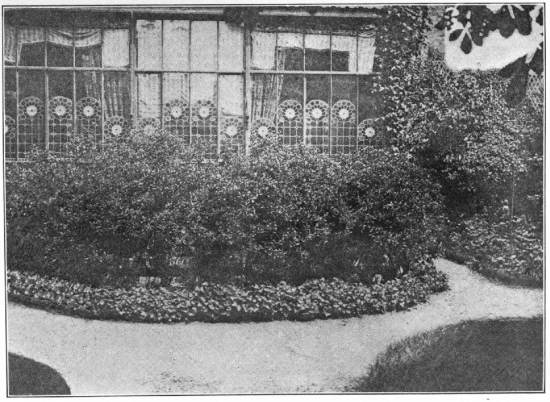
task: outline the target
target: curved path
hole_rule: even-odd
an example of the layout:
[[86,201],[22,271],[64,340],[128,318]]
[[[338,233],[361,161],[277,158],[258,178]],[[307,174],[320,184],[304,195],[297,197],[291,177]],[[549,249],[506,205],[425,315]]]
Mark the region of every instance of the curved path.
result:
[[70,386],[73,395],[98,394],[203,393],[259,393],[338,392],[354,378],[364,375],[369,365],[390,343],[422,331],[468,319],[521,316],[526,317],[543,313],[543,291],[538,289],[511,288],[491,282],[464,267],[445,260],[437,260],[437,268],[449,274],[451,290],[431,297],[430,301],[409,311],[365,316],[351,319],[233,324],[149,324],[87,320],[54,314],[12,303],[8,304],[8,351],[46,363],[60,372]]

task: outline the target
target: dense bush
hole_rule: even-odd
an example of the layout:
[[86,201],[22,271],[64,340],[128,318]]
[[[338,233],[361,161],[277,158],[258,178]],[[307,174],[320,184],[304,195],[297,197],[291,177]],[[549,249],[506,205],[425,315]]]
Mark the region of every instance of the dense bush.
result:
[[536,220],[541,217],[542,207],[542,150],[543,126],[541,113],[526,102],[516,108],[507,105],[504,98],[507,83],[494,72],[474,72],[470,71],[454,72],[448,70],[440,56],[432,55],[426,58],[418,58],[411,62],[400,83],[400,101],[390,113],[394,128],[394,144],[404,152],[410,153],[420,165],[430,170],[441,186],[450,214],[481,212],[486,207],[499,206],[505,198],[514,204],[515,212],[532,214]]
[[484,216],[476,216],[454,225],[448,240],[448,253],[450,257],[461,260],[473,269],[513,284],[528,285],[541,287],[543,283],[543,269],[544,265],[543,254],[542,234],[534,225],[530,224],[523,218],[499,218]]
[[87,318],[124,320],[147,322],[171,322],[190,321],[223,322],[286,320],[307,320],[346,317],[402,310],[426,301],[430,293],[447,290],[447,280],[445,275],[436,271],[433,266],[423,263],[413,273],[409,273],[382,284],[366,284],[345,282],[340,279],[317,279],[308,281],[296,287],[282,282],[275,285],[257,284],[241,287],[203,282],[190,291],[183,287],[155,288],[134,287],[125,289],[117,288],[99,288],[55,278],[50,278],[26,272],[8,271],[8,291],[9,299]]
[[[411,269],[413,263],[435,253],[439,208],[438,191],[423,171],[399,154],[372,150],[347,158],[332,158],[305,147],[285,147],[272,140],[255,142],[249,156],[228,155],[219,161],[206,160],[202,147],[187,147],[175,136],[161,132],[147,135],[137,132],[127,137],[119,138],[99,152],[84,141],[74,141],[63,159],[44,152],[36,152],[28,163],[9,166],[7,178],[8,263],[10,269],[27,270],[93,284],[122,284],[142,275],[168,278],[184,275],[196,280],[244,282],[276,282],[282,280],[297,284],[311,278],[332,277],[370,282],[376,275],[385,280]],[[173,258],[192,256],[196,262],[183,272],[171,264]]]

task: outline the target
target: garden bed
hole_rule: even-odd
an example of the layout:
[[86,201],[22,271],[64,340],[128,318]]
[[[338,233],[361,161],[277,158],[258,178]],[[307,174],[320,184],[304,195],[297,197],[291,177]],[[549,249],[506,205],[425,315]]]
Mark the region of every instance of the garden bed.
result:
[[403,310],[426,301],[430,294],[448,289],[447,276],[431,266],[424,268],[421,272],[409,273],[384,283],[367,284],[346,282],[338,278],[309,280],[298,286],[292,286],[284,282],[273,285],[254,285],[239,287],[205,282],[189,291],[183,287],[157,288],[133,287],[128,289],[116,288],[97,288],[56,278],[18,271],[8,271],[8,296],[10,300],[88,319],[106,319],[139,322],[232,322],[290,320],[306,321],[316,319],[341,318]]
[[489,278],[510,285],[541,288],[543,284],[543,251],[542,240],[535,229],[521,218],[509,219],[493,222],[481,216],[475,216],[453,227],[450,234],[445,252],[446,257],[467,266],[472,269]]

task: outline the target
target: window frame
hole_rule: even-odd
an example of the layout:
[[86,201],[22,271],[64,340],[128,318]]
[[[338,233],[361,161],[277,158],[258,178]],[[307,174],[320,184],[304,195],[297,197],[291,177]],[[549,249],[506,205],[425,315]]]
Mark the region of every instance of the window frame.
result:
[[[251,131],[252,84],[254,75],[300,76],[303,82],[302,95],[302,116],[303,120],[302,135],[302,142],[307,145],[307,140],[305,119],[307,94],[307,76],[329,76],[329,106],[333,107],[333,77],[344,76],[355,78],[355,100],[356,107],[355,126],[356,150],[359,146],[359,97],[361,77],[369,77],[379,75],[375,72],[365,73],[359,72],[359,39],[362,35],[358,27],[351,27],[350,34],[343,34],[340,29],[323,27],[322,33],[309,29],[282,25],[278,28],[268,27],[251,27],[242,23],[243,62],[241,71],[220,69],[220,22],[231,23],[218,16],[182,14],[181,15],[130,12],[123,15],[124,28],[103,19],[98,22],[97,29],[101,30],[102,44],[105,29],[124,29],[128,31],[128,67],[104,67],[104,61],[97,67],[76,67],[76,47],[74,35],[72,42],[72,66],[48,66],[48,31],[56,26],[48,23],[47,17],[39,24],[12,23],[16,37],[15,62],[12,66],[4,61],[3,69],[15,71],[16,104],[19,108],[20,96],[20,73],[26,71],[40,71],[44,76],[44,128],[45,148],[49,149],[50,134],[49,125],[49,74],[53,71],[67,71],[72,73],[73,124],[73,134],[78,134],[77,111],[77,74],[83,72],[99,72],[101,79],[101,141],[104,142],[105,117],[105,73],[111,72],[124,73],[128,75],[130,101],[130,113],[128,123],[134,127],[138,122],[138,89],[137,80],[139,74],[157,74],[160,79],[160,126],[164,127],[164,106],[163,88],[165,74],[187,74],[188,106],[191,110],[192,74],[216,74],[217,152],[219,156],[222,146],[220,87],[220,76],[242,76],[242,116],[244,136],[244,151],[248,153]],[[187,51],[188,62],[187,69],[166,69],[162,63],[160,69],[138,68],[137,27],[137,20],[157,20],[161,22],[161,56],[163,55],[164,27],[166,21],[184,20],[189,22],[189,45]],[[279,35],[288,31],[302,36],[302,70],[290,70],[280,69],[276,63],[273,69],[252,69],[252,35],[254,31],[275,33],[275,49],[277,53]],[[191,45],[192,25],[194,21],[216,21],[216,70],[191,69]],[[44,62],[42,66],[21,66],[19,58],[19,30],[25,26],[35,26],[44,29]],[[330,70],[306,70],[306,35],[314,33],[329,36]],[[333,69],[333,35],[354,37],[355,50],[354,71],[337,71]],[[5,158],[10,161],[26,160],[20,154],[19,114],[16,110],[15,158]],[[76,23],[82,15],[71,14],[69,25],[73,32],[82,25]],[[329,154],[332,154],[332,117],[329,111],[328,118]],[[191,131],[192,112],[189,116],[190,140],[192,136]],[[275,126],[278,133],[278,122],[275,118]]]
[[[257,69],[251,70],[251,75],[266,75],[301,76],[303,85],[302,96],[302,143],[307,146],[307,138],[306,110],[307,98],[307,76],[329,76],[329,108],[333,107],[333,78],[338,76],[355,77],[355,103],[356,107],[355,120],[355,149],[359,150],[359,133],[358,133],[360,122],[359,118],[360,78],[369,77],[380,75],[373,71],[370,73],[361,73],[359,70],[359,43],[361,35],[359,30],[355,29],[353,35],[343,35],[339,29],[335,31],[332,27],[323,31],[322,35],[329,35],[329,58],[330,70],[306,70],[306,35],[311,34],[319,34],[319,32],[304,28],[299,32],[295,29],[291,31],[284,29],[263,28],[249,31],[250,36],[254,31],[266,33],[272,33],[276,35],[275,42],[275,52],[278,52],[279,38],[280,33],[292,33],[301,35],[302,39],[302,70],[291,70],[279,69],[275,60],[275,69]],[[354,71],[341,71],[333,70],[333,36],[349,36],[354,38],[355,44],[355,67]],[[328,153],[333,155],[332,148],[332,113],[328,112]],[[276,133],[279,133],[278,120],[276,117],[275,122],[275,127]]]
[[[78,125],[77,119],[76,78],[78,72],[100,72],[101,90],[101,143],[104,144],[105,110],[105,94],[104,77],[106,72],[116,72],[129,74],[129,82],[131,82],[132,52],[132,38],[131,19],[127,20],[130,25],[124,28],[114,27],[99,21],[97,27],[100,31],[102,44],[105,29],[124,29],[128,31],[128,52],[129,62],[127,67],[104,67],[103,58],[100,66],[92,67],[84,67],[76,66],[76,44],[74,36],[75,29],[80,28],[76,23],[74,15],[70,15],[71,22],[63,25],[73,31],[72,48],[72,66],[48,66],[48,44],[49,30],[55,27],[46,19],[42,24],[34,24],[30,25],[18,23],[13,25],[15,30],[15,61],[13,65],[7,64],[3,60],[3,69],[15,71],[16,99],[16,107],[19,108],[20,96],[20,73],[27,71],[38,71],[42,73],[44,78],[44,121],[43,125],[44,135],[44,148],[49,149],[50,144],[49,111],[49,103],[51,98],[49,89],[49,78],[51,72],[70,72],[72,76],[72,119],[73,135],[77,133]],[[44,56],[43,65],[37,66],[20,65],[19,54],[19,33],[22,27],[40,27],[45,35],[43,44]],[[20,129],[18,108],[15,112],[16,130],[16,145],[15,158],[8,158],[4,156],[7,161],[25,161],[25,157],[20,156]],[[130,104],[135,103],[130,98]]]
[[[133,51],[130,55],[130,63],[133,67],[131,76],[134,83],[132,87],[132,105],[133,109],[132,116],[132,122],[135,126],[139,119],[137,107],[138,97],[137,78],[138,74],[157,74],[160,78],[160,124],[164,129],[164,108],[163,87],[165,74],[187,74],[187,94],[189,107],[191,110],[192,88],[191,82],[193,74],[205,74],[216,75],[216,104],[217,144],[217,155],[221,153],[222,147],[221,118],[220,85],[220,76],[241,76],[243,81],[243,105],[242,110],[244,149],[246,150],[248,145],[248,139],[247,88],[248,83],[247,76],[247,39],[249,32],[245,26],[242,30],[243,58],[242,69],[238,71],[234,70],[220,69],[220,23],[227,22],[222,19],[211,18],[207,19],[190,16],[175,16],[165,15],[161,16],[149,15],[132,16],[130,24]],[[188,58],[187,69],[165,69],[163,65],[164,53],[164,21],[184,20],[189,22],[187,58]],[[216,48],[215,53],[216,63],[216,69],[197,69],[191,68],[192,62],[191,50],[192,28],[192,22],[208,21],[216,22]],[[161,69],[138,68],[137,29],[137,20],[161,21]],[[192,114],[190,109],[188,125],[191,132],[192,125]],[[190,141],[192,141],[192,133],[190,132]]]

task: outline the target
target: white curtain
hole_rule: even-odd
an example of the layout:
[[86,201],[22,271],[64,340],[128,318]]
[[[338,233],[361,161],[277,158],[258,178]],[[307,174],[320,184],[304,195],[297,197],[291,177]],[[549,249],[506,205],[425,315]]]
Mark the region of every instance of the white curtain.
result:
[[[74,32],[69,29],[62,29],[48,28],[47,42],[60,46],[72,47],[74,39],[75,48],[88,48],[97,46],[101,46],[101,54],[103,61],[103,65],[107,67],[123,67],[127,66],[129,62],[128,51],[128,29],[105,29],[103,33],[103,37],[100,29],[77,28]],[[22,49],[24,45],[40,43],[45,41],[45,32],[43,28],[39,27],[22,27],[18,28],[17,36],[15,27],[10,25],[5,25],[4,48],[4,58],[5,62],[15,64],[16,51],[21,58]]]

